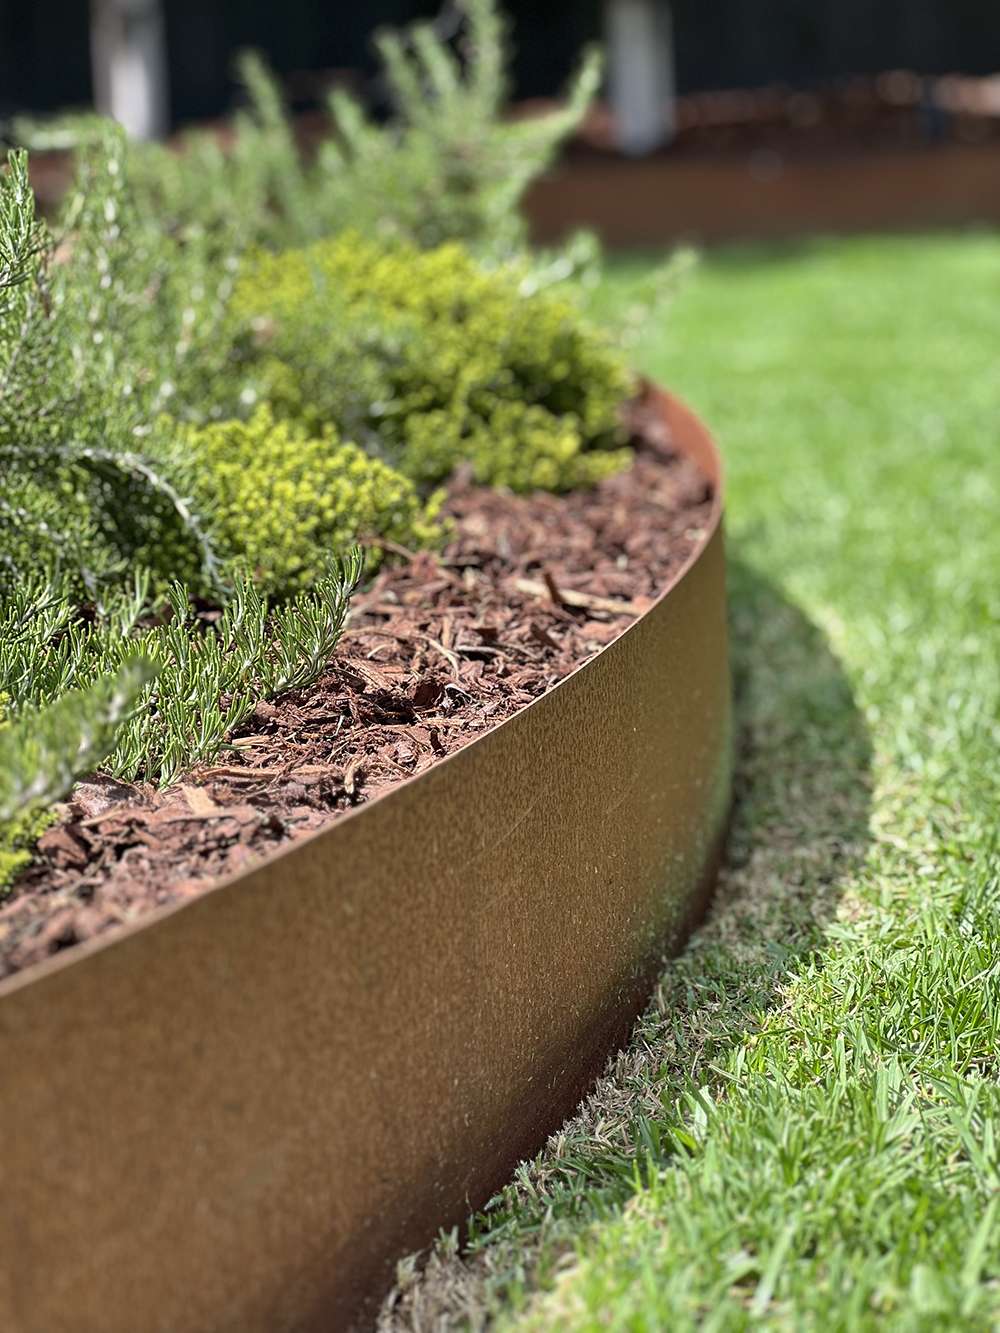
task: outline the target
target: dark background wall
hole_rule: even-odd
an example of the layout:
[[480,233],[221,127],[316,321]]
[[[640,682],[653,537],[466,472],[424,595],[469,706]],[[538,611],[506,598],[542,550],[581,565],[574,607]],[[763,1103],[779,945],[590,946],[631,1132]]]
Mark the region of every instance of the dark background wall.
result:
[[[684,91],[785,82],[802,86],[840,76],[903,67],[926,73],[960,72],[979,74],[1000,70],[1000,0],[674,0],[679,88]],[[369,34],[380,23],[398,23],[439,13],[439,0],[324,0],[165,0],[174,122],[221,114],[233,104],[232,55],[247,44],[262,49],[281,73],[356,70],[363,76],[374,72]],[[41,111],[88,103],[91,97],[87,0],[0,0],[0,114],[24,109]],[[523,97],[555,93],[564,84],[580,45],[601,35],[601,0],[509,0],[516,46],[516,92]],[[293,77],[291,87],[306,102],[316,81]]]

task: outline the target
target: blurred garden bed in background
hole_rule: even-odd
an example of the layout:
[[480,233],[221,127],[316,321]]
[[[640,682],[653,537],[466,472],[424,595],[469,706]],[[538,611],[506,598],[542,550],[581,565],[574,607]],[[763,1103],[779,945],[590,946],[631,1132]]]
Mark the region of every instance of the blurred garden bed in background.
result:
[[[527,192],[525,208],[535,242],[551,244],[579,227],[592,228],[610,248],[647,247],[681,241],[767,240],[806,234],[915,230],[1000,221],[1000,77],[942,76],[931,78],[897,69],[874,77],[854,77],[806,88],[785,85],[685,94],[674,102],[675,134],[669,146],[637,158],[618,151],[614,116],[607,101],[596,101],[549,171]],[[56,206],[73,173],[68,152],[35,153],[31,176],[42,207]],[[332,130],[321,110],[299,110],[293,121],[304,155],[310,157]],[[532,99],[516,103],[510,114],[518,118],[559,111],[557,99]],[[226,118],[208,123],[225,146],[233,144],[233,122]],[[346,70],[336,80],[352,90],[362,83]]]

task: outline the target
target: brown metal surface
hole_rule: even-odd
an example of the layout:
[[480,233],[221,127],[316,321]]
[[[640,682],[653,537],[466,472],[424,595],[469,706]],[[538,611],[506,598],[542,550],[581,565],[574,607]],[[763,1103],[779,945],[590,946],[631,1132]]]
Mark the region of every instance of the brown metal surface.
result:
[[[707,900],[729,804],[731,719],[719,505],[707,542],[652,609],[610,646],[528,709],[425,773],[204,896],[0,986],[0,1328],[6,1333],[272,1333],[343,1328],[390,1280],[393,1260],[467,1216],[569,1113],[643,1002],[664,948],[676,947]],[[719,461],[705,431],[682,405],[663,397],[676,439],[719,480]]]
[[533,185],[525,202],[534,240],[548,244],[583,226],[595,230],[609,247],[659,247],[671,241],[777,240],[811,234],[920,229],[1000,221],[1000,171],[996,144],[941,144],[922,148],[858,151],[781,157],[773,153],[662,154],[633,160],[595,154],[567,159]]

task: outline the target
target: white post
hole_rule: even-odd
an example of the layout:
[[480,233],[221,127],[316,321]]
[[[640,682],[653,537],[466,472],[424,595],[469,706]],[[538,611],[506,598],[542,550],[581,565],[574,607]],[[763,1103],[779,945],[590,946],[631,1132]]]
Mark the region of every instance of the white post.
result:
[[169,126],[169,105],[164,18],[160,0],[91,0],[91,55],[96,105],[100,111],[117,119],[133,138],[146,139],[163,137]]
[[665,0],[608,0],[606,7],[606,26],[609,61],[609,92],[617,129],[618,145],[625,153],[638,156],[649,152],[673,138],[675,84],[673,30],[669,6]]

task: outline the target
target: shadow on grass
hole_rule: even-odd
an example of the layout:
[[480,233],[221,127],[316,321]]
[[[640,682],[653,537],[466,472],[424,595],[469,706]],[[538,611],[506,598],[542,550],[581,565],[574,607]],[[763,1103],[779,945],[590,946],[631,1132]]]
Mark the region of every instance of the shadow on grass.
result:
[[705,247],[714,267],[730,270],[744,270],[757,269],[765,265],[787,264],[811,259],[818,255],[828,252],[832,244],[836,244],[839,238],[818,234],[769,240],[749,241],[726,241],[715,246]]
[[655,995],[629,1040],[577,1114],[484,1210],[472,1218],[467,1244],[459,1254],[453,1241],[441,1244],[427,1266],[383,1317],[382,1329],[412,1329],[481,1323],[489,1310],[545,1283],[548,1272],[582,1226],[617,1210],[651,1172],[662,1169],[677,1149],[682,1097],[693,1088],[721,1086],[726,1059],[755,1033],[763,1014],[780,1004],[786,983],[820,945],[843,891],[863,862],[867,846],[870,803],[870,743],[849,683],[820,629],[766,577],[739,558],[738,547],[728,561],[737,741],[734,814],[728,856],[712,911],[683,954],[666,964]]

